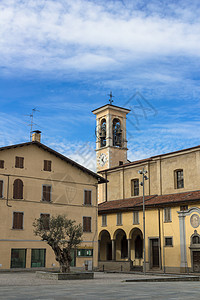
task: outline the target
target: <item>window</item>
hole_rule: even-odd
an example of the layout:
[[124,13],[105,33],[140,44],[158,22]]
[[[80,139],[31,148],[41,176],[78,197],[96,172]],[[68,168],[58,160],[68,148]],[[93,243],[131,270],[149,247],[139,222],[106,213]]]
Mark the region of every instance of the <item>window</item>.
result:
[[11,249],[11,268],[25,268],[26,266],[26,249]]
[[3,198],[3,180],[0,180],[0,198]]
[[43,170],[46,171],[51,171],[51,163],[53,163],[49,160],[44,160],[44,166]]
[[23,212],[13,212],[13,227],[11,228],[16,229],[23,229],[23,214],[24,216]]
[[122,225],[122,213],[117,213],[117,225]]
[[41,224],[43,228],[41,229],[49,230],[50,215],[51,214],[40,214],[40,219],[41,217],[42,224]]
[[123,161],[119,161],[119,166],[123,165]]
[[91,217],[83,217],[83,232],[91,232]]
[[80,257],[89,257],[87,256],[92,257],[93,255],[93,249],[78,249],[77,252],[77,256]]
[[0,160],[0,168],[3,169],[4,167],[4,160]]
[[171,222],[171,208],[164,208],[164,222]]
[[188,205],[181,205],[180,207],[180,211],[183,211],[188,210]]
[[16,179],[13,184],[13,198],[16,199],[23,199],[23,184],[22,180],[18,179]]
[[131,196],[138,196],[139,194],[139,179],[135,179],[131,180]]
[[165,246],[168,247],[172,247],[173,245],[172,237],[165,237]]
[[134,211],[133,214],[133,224],[139,224],[139,212],[138,211]]
[[24,168],[24,159],[25,158],[16,156],[15,159],[15,167],[18,168]]
[[32,268],[37,267],[45,267],[46,251],[46,249],[32,249],[31,252],[31,266]]
[[42,197],[42,201],[51,202],[51,185],[43,185]]
[[183,170],[176,170],[175,173],[175,188],[180,189],[180,188],[184,188],[184,181],[183,174]]
[[200,244],[200,236],[196,235],[195,234],[192,238],[192,244]]
[[107,226],[107,215],[102,215],[102,226]]
[[87,205],[91,205],[92,191],[88,190],[85,190],[84,193],[84,204]]

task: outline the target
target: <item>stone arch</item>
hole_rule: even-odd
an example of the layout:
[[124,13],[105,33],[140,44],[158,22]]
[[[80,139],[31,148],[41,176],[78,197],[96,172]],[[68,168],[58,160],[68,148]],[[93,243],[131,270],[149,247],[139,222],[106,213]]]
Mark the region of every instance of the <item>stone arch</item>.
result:
[[133,227],[129,233],[130,245],[130,257],[134,264],[135,265],[141,266],[141,261],[143,257],[143,234],[141,230],[137,227],[134,228]]
[[119,228],[121,229],[117,229],[114,234],[115,243],[115,247],[116,253],[115,252],[116,260],[120,260],[127,259],[128,257],[128,243],[127,236],[126,232],[123,229]]
[[112,246],[111,237],[110,233],[106,230],[102,230],[99,234],[99,260],[104,261],[108,260],[112,260]]

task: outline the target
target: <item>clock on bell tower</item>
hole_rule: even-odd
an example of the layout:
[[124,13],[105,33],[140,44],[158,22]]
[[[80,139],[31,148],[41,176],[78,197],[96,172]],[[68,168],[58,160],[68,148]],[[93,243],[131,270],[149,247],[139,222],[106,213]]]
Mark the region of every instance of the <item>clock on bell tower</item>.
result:
[[97,172],[103,170],[123,164],[127,162],[127,152],[126,127],[126,116],[131,110],[113,105],[112,104],[112,94],[110,94],[111,98],[110,103],[103,106],[92,111],[96,116],[96,154]]

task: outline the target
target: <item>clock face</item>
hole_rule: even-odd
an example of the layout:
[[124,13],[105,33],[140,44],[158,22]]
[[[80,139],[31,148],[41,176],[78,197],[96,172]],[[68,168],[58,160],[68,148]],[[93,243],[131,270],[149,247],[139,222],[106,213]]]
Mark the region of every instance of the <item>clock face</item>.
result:
[[106,154],[103,153],[99,156],[98,161],[100,166],[104,166],[105,165],[107,161],[107,157]]

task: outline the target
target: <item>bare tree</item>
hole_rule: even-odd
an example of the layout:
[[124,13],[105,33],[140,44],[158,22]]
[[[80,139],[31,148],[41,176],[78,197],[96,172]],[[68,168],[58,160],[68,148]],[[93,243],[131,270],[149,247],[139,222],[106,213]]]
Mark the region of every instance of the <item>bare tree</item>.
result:
[[55,217],[46,217],[48,218],[41,217],[35,220],[34,224],[33,222],[35,236],[41,236],[42,241],[46,241],[48,245],[50,245],[53,250],[55,254],[56,259],[59,263],[60,267],[60,272],[70,272],[70,264],[72,260],[71,254],[71,250],[76,249],[76,246],[81,243],[82,239],[82,228],[81,224],[76,225],[74,220],[67,219],[65,215],[59,215]]

